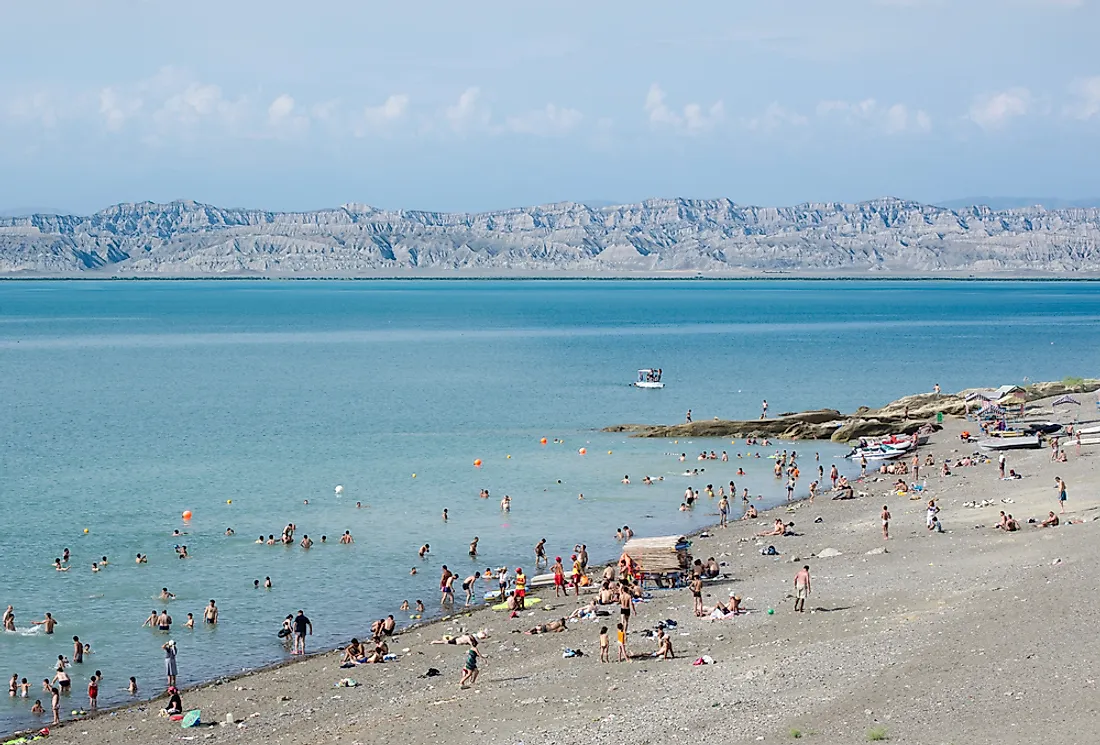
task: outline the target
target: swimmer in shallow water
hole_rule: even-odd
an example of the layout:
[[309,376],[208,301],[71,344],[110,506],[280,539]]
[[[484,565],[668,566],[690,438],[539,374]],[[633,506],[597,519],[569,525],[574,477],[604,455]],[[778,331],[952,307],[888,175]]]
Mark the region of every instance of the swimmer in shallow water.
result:
[[70,570],[68,569],[70,568],[62,566],[62,561],[60,558],[56,558],[54,563],[54,567],[56,571],[62,572]]

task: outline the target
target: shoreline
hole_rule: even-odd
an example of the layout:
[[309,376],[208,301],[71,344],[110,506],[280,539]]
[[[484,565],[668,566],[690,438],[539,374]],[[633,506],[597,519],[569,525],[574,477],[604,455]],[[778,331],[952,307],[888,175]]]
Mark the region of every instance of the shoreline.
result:
[[[743,556],[747,553],[757,569],[733,566],[734,558],[730,558],[730,567],[726,568],[723,561],[723,578],[708,586],[712,590],[716,587],[746,587],[740,590],[746,597],[746,604],[753,606],[752,614],[744,617],[744,621],[708,621],[680,617],[681,628],[688,628],[692,635],[697,635],[696,627],[701,624],[706,631],[716,628],[712,624],[736,624],[745,634],[750,634],[750,638],[743,639],[734,650],[752,650],[752,654],[735,656],[735,651],[727,648],[723,656],[718,651],[710,651],[719,663],[715,668],[706,667],[710,674],[732,672],[735,667],[738,671],[746,664],[751,665],[745,675],[757,669],[749,662],[737,662],[766,654],[780,639],[785,639],[785,645],[801,643],[798,636],[791,636],[789,632],[778,632],[761,631],[764,641],[752,643],[751,634],[756,633],[753,629],[762,625],[779,623],[780,617],[760,614],[766,604],[753,601],[753,597],[759,598],[760,588],[769,585],[768,575],[775,574],[776,569],[780,574],[787,575],[789,563],[793,560],[808,560],[823,579],[815,579],[816,582],[844,583],[851,590],[863,585],[853,585],[851,580],[843,580],[843,569],[840,575],[831,578],[830,567],[855,560],[857,568],[861,559],[865,566],[870,562],[884,562],[888,566],[905,567],[897,564],[898,561],[906,561],[914,551],[919,555],[925,554],[924,564],[930,558],[933,560],[929,566],[946,566],[946,577],[937,576],[943,569],[921,571],[919,585],[910,588],[903,586],[888,589],[893,594],[887,597],[896,602],[909,602],[902,610],[903,618],[912,618],[910,622],[903,622],[899,628],[897,620],[888,621],[890,627],[904,639],[919,619],[932,619],[932,624],[942,611],[920,609],[928,602],[920,599],[930,588],[946,583],[953,593],[964,592],[969,597],[976,591],[961,586],[962,577],[955,575],[966,572],[964,567],[953,568],[943,552],[948,548],[932,548],[931,550],[923,546],[948,546],[947,541],[964,540],[972,545],[976,540],[985,542],[987,540],[1004,545],[1009,536],[995,533],[993,535],[987,530],[976,532],[967,528],[972,528],[972,518],[981,520],[987,524],[991,514],[997,514],[995,507],[992,512],[978,513],[977,511],[968,514],[965,509],[955,512],[953,507],[949,507],[951,530],[947,534],[954,537],[945,538],[925,533],[923,527],[916,529],[916,536],[895,536],[897,543],[890,543],[887,552],[878,550],[865,551],[864,548],[853,551],[851,547],[843,544],[844,539],[831,534],[824,542],[816,534],[822,528],[806,522],[806,517],[800,521],[800,529],[805,532],[797,538],[764,539],[772,541],[781,548],[781,557],[763,559],[755,554],[760,540],[746,536],[735,539],[736,534],[743,533],[747,527],[750,531],[750,537],[760,523],[767,523],[773,517],[791,511],[804,514],[809,505],[807,498],[794,501],[791,504],[781,503],[760,512],[759,520],[741,521],[732,519],[727,532],[718,528],[715,522],[699,528],[689,534],[693,541],[693,558],[705,559],[709,555],[727,557],[736,556],[739,550]],[[226,677],[224,676],[185,688],[185,708],[191,708],[189,700],[217,700],[218,703],[213,706],[198,704],[193,708],[203,707],[205,713],[212,707],[215,711],[236,711],[255,707],[258,713],[266,711],[264,727],[286,730],[286,736],[277,742],[295,742],[302,735],[302,728],[315,726],[312,717],[313,705],[322,707],[343,706],[343,704],[311,704],[305,711],[300,708],[313,699],[311,692],[313,684],[304,681],[314,681],[314,683],[320,678],[329,681],[326,685],[331,685],[332,678],[350,673],[338,670],[328,672],[329,668],[335,668],[337,661],[329,656],[341,648],[320,651],[298,659],[291,659]],[[414,688],[408,687],[413,674],[423,669],[423,662],[416,662],[417,656],[435,652],[435,657],[439,658],[439,652],[445,653],[456,648],[451,646],[436,647],[423,644],[425,637],[436,638],[438,636],[432,629],[445,629],[448,626],[475,630],[482,627],[492,627],[493,633],[487,645],[496,646],[499,641],[501,654],[511,640],[507,634],[502,633],[502,627],[516,624],[505,617],[506,614],[492,611],[485,605],[401,627],[394,639],[399,639],[393,651],[400,651],[397,647],[421,648],[425,651],[409,652],[409,650],[402,651],[398,661],[384,665],[371,665],[355,669],[352,672],[361,682],[358,690],[360,694],[351,694],[352,689],[339,689],[340,694],[346,699],[359,696],[358,701],[373,701],[368,706],[382,706],[392,708],[397,705],[393,696],[405,691],[419,699],[399,709],[398,723],[392,726],[398,730],[407,729],[421,733],[420,739],[414,741],[423,741],[426,736],[430,741],[433,730],[429,728],[426,734],[419,723],[420,714],[413,714],[424,707],[459,700],[454,697],[438,700],[444,693],[436,687],[434,695],[430,684],[427,691],[422,690],[424,684],[411,681]],[[537,701],[537,693],[533,693],[536,698],[514,698],[525,694],[511,692],[513,686],[530,687],[531,684],[511,683],[503,687],[497,684],[510,680],[522,681],[530,678],[540,682],[545,675],[553,675],[564,664],[594,665],[594,661],[585,663],[563,663],[557,648],[557,635],[549,635],[552,648],[547,648],[545,636],[525,637],[515,637],[515,642],[534,646],[532,653],[514,660],[514,666],[500,673],[506,677],[502,681],[490,680],[480,685],[482,696],[504,697],[498,704],[507,708],[526,701]],[[144,716],[152,703],[164,699],[164,696],[133,702],[100,711],[97,716],[66,722],[54,732],[64,739],[74,729],[70,725],[78,722],[106,730],[113,726],[110,724],[114,720],[119,720],[116,726],[123,726],[123,720],[131,722],[130,729],[137,728],[138,734],[131,736],[116,732],[113,735],[99,731],[99,738],[90,741],[93,745],[99,742],[147,742],[148,739],[138,740],[141,731],[148,737],[150,732],[161,732],[161,739],[168,740],[164,724],[154,723],[146,727],[135,720],[140,717],[140,722],[146,722]],[[862,516],[864,512],[877,510],[877,499],[881,497],[858,497],[854,500],[836,501],[827,498],[832,492],[820,492],[812,508],[825,516],[825,531],[841,530],[843,534],[857,531],[861,536],[863,530],[869,531],[871,545],[877,545],[873,538],[877,529],[874,525],[874,520],[864,520]],[[930,485],[930,493],[940,500],[950,501],[951,506],[961,502],[965,497],[972,496],[972,490],[993,488],[1003,494],[1008,487],[997,482],[989,487],[983,486],[984,482],[969,482],[971,472],[963,471],[960,481],[937,479],[937,474],[925,475],[929,482],[936,481],[935,487]],[[865,601],[833,603],[837,607],[815,607],[813,612],[818,613],[818,619],[810,624],[827,623],[832,616],[838,616],[835,633],[847,633],[862,626],[857,621],[861,615],[865,616],[863,627],[866,628],[866,615],[871,612],[873,605],[865,607]],[[681,590],[665,590],[653,591],[653,600],[639,609],[651,617],[642,621],[651,623],[653,614],[648,606],[656,609],[660,618],[677,618],[677,610],[682,613],[683,596],[687,593]],[[941,455],[945,449],[951,453],[969,453],[974,446],[958,444],[955,431],[966,426],[963,420],[957,418],[946,419],[944,431],[933,435],[933,441],[921,453],[934,451]],[[1078,538],[1091,538],[1091,528],[1081,526],[1081,529],[1068,527],[1050,532],[1036,532],[1026,525],[1018,537],[1018,542],[1026,541],[1041,551],[1045,541],[1065,536],[1077,541]],[[250,701],[248,692],[259,691],[262,684],[264,701],[271,699],[271,687],[278,688],[286,678],[296,679],[289,684],[292,686],[286,695],[293,699],[301,699],[300,705],[286,702],[281,697],[282,704],[228,704],[223,699],[228,697]],[[569,596],[559,602],[544,597],[543,602],[537,609],[524,612],[518,623],[522,627],[530,616],[544,617],[547,621],[552,617],[545,614],[560,607],[563,614],[577,604],[575,596]],[[1047,451],[1038,449],[1037,451],[1013,451],[1008,455],[1019,469],[1021,461],[1031,463],[1036,470],[1043,468]],[[924,500],[898,503],[899,497],[887,497],[886,499],[894,503],[895,521],[902,522],[904,519],[903,515],[912,513],[916,507],[916,518],[919,523]],[[880,477],[877,474],[869,474],[866,481],[852,480],[858,493],[866,489],[868,493],[880,493],[893,477]],[[1085,489],[1079,489],[1072,497],[1077,501],[1072,503],[1074,510],[1072,514],[1094,515],[1099,505],[1095,501],[1084,495]],[[305,722],[294,720],[281,721],[273,718],[280,707],[294,708],[300,715],[304,711]],[[585,700],[593,703],[584,706],[597,706],[596,702],[604,698],[598,688],[602,674],[584,685],[598,686],[587,693]],[[812,558],[826,547],[841,546],[841,555],[851,557],[847,559]],[[980,573],[973,578],[985,591],[995,591],[1001,588],[994,586],[1002,581],[998,579],[992,579]],[[685,661],[675,666],[675,672],[668,673],[688,676],[686,679],[703,680]],[[1029,559],[1023,567],[1029,570],[1042,572],[1042,567],[1050,568],[1050,556],[1040,560]],[[1003,626],[1015,620],[1011,616],[1000,617],[992,626],[996,633],[1005,633]],[[1049,487],[1039,487],[1044,495],[1037,509],[1044,510],[1048,504],[1054,504],[1045,494],[1049,491]],[[574,647],[577,633],[571,625],[569,634],[564,634],[560,638]],[[217,729],[212,732],[222,735],[242,736],[235,727]],[[1070,461],[1074,466],[1089,467],[1091,453],[1085,453],[1083,459]],[[969,552],[962,555],[964,561],[980,562],[989,560]],[[1026,508],[1020,501],[1015,508],[1022,520],[1027,518],[1028,513],[1024,509],[1036,509],[1036,507]],[[651,691],[651,684],[647,682],[649,675],[640,677],[642,688],[638,695],[645,695],[641,691]],[[1029,472],[1025,481],[1011,483],[1011,487],[1030,486],[1034,479]],[[597,668],[591,674],[607,672],[610,675],[621,668],[610,666]],[[327,727],[357,727],[356,721],[349,720],[345,726],[342,720],[334,725],[323,725]],[[1070,473],[1072,483],[1084,483],[1078,469]],[[479,722],[484,726],[484,721],[475,714],[463,714],[467,721]],[[985,472],[988,475],[991,468],[989,465],[978,466],[972,473],[975,475]],[[507,660],[502,663],[493,662],[486,675],[494,675],[498,664],[507,665]],[[1023,740],[1004,739],[1003,732],[997,742],[1030,742],[1024,738]],[[700,503],[700,507],[710,510],[715,507],[708,499]],[[963,614],[964,628],[977,621]],[[630,678],[620,680],[618,686],[625,686],[628,680],[639,678],[632,672]],[[245,726],[250,728],[262,726],[258,723],[251,725],[251,716],[245,719]],[[631,739],[631,737],[626,737],[621,742],[648,742],[647,739]],[[931,742],[924,739],[906,739],[903,735],[901,742]],[[875,594],[883,591],[872,582],[869,591]],[[253,687],[241,681],[256,678],[259,682]],[[1075,562],[1069,559],[1075,567],[1088,564],[1088,559]],[[760,732],[761,722],[754,722],[752,733]],[[975,739],[974,737],[960,738],[974,742],[985,742],[990,740]],[[243,736],[246,742],[253,735],[245,728]],[[576,622],[575,627],[591,626],[589,622]],[[876,658],[877,652],[863,650],[863,653]],[[445,683],[453,683],[449,678],[451,671],[443,673],[449,677],[442,679]],[[583,645],[586,650],[591,650],[591,638]],[[803,732],[814,732],[809,728],[816,725],[797,725],[806,727]],[[881,704],[867,710],[874,711],[878,722],[877,712]],[[776,650],[776,653],[783,653],[781,659],[789,655],[785,650]],[[370,699],[361,699],[360,694],[379,697]],[[848,742],[846,739],[824,740],[829,742]],[[788,547],[790,544],[802,544],[806,548]],[[835,699],[835,695],[822,698],[822,702]],[[223,715],[217,714],[210,721],[219,721]],[[706,650],[708,647],[698,647],[699,643],[706,645],[705,641],[696,643],[696,648]],[[852,704],[862,712],[864,704]],[[853,713],[845,716],[859,719],[862,717]],[[557,686],[556,678],[545,685]],[[583,599],[591,599],[591,593],[582,594]],[[1039,587],[1029,587],[1028,592],[1041,590]],[[462,743],[475,741],[460,738],[457,741]],[[917,665],[928,665],[928,661],[917,661]],[[921,559],[914,561],[916,567],[921,566]],[[1017,556],[1018,552],[1015,548],[1009,556]],[[527,733],[531,741],[541,741]],[[1044,618],[1036,619],[1044,624],[1049,622]],[[674,669],[672,665],[663,668],[665,671]],[[1095,517],[1087,517],[1090,526]],[[1024,591],[1023,585],[1017,590],[1017,594]],[[81,736],[79,742],[90,742]],[[591,721],[590,713],[583,721]],[[768,723],[776,717],[768,715]],[[540,671],[540,676],[531,672],[532,670]],[[789,614],[783,612],[783,618],[789,618]],[[654,671],[650,675],[665,675]],[[719,644],[722,640],[722,635],[717,636]],[[773,687],[772,683],[767,683],[769,690]],[[881,539],[876,543],[884,547]],[[940,644],[945,644],[946,640],[940,639]],[[389,697],[389,705],[383,702]],[[1063,561],[1061,558],[1054,560],[1059,563]],[[693,657],[695,652],[690,652],[688,656]],[[1014,688],[1022,683],[1013,683]],[[589,709],[577,712],[580,715]],[[318,697],[318,701],[329,696]],[[781,596],[774,596],[776,602]],[[731,632],[735,626],[728,626]],[[708,636],[715,636],[712,630]],[[968,643],[964,637],[961,643]],[[565,701],[572,701],[573,698],[566,698]],[[807,621],[797,621],[800,625]],[[774,707],[782,710],[782,705]],[[833,647],[831,642],[825,646]],[[681,639],[675,643],[684,643]],[[237,686],[225,684],[237,683]],[[702,534],[709,534],[705,539]],[[691,639],[686,644],[694,643]],[[1033,415],[1042,411],[1034,411]],[[1059,557],[1067,554],[1059,553]],[[936,631],[936,635],[944,632]],[[276,714],[283,718],[284,714]],[[26,732],[34,732],[35,728]],[[893,641],[892,646],[899,642]],[[859,538],[859,541],[864,541],[864,538]],[[548,591],[550,588],[540,588]],[[892,734],[890,739],[896,739]],[[1011,698],[1007,703],[1012,704]],[[109,723],[100,725],[104,721]],[[591,651],[586,656],[591,656]]]
[[[341,645],[298,656],[294,656],[257,667],[225,675],[214,676],[187,686],[177,686],[181,695],[218,687],[259,675],[320,659],[335,653],[342,653],[346,645]],[[143,709],[149,705],[169,699],[165,690],[157,696],[137,699],[100,708],[84,717],[64,719],[57,725],[43,723],[41,726],[0,734],[0,741],[34,734],[47,727],[53,732],[66,727],[115,715],[121,712]],[[485,600],[479,605],[464,607],[462,611],[420,620],[397,626],[390,640],[396,640],[404,634],[420,632],[438,625],[452,623],[461,618],[471,618],[480,614],[497,614]],[[786,513],[809,500],[808,494],[786,502],[759,510],[757,522],[781,511]],[[682,534],[690,540],[709,534],[721,527],[717,520]],[[610,565],[617,565],[617,559],[589,564],[589,572],[594,578]],[[537,593],[552,589],[549,585],[528,590],[528,597],[540,597]],[[371,638],[368,630],[362,633],[350,632],[345,638]],[[716,508],[708,501],[699,505]],[[819,492],[819,498],[832,492]],[[578,597],[567,594],[565,599]],[[730,524],[742,521],[738,517]],[[592,593],[583,593],[590,597]]]

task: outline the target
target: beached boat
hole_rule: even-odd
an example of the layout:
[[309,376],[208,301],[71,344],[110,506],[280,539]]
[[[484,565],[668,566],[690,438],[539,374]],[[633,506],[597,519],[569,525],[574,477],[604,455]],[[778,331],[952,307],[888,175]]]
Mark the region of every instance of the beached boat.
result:
[[1028,433],[1041,434],[1045,434],[1049,435],[1057,432],[1062,429],[1062,425],[1060,423],[1052,422],[1037,422],[1033,423],[1029,423],[1026,428]]
[[1090,435],[1100,435],[1100,425],[1093,425],[1086,427],[1080,427],[1075,429],[1075,434],[1079,434],[1083,436]]
[[855,460],[859,460],[865,458],[869,461],[890,460],[899,458],[905,454],[908,448],[877,445],[874,445],[865,447],[855,448],[845,457]]
[[981,440],[978,444],[979,448],[986,450],[991,450],[995,451],[1017,449],[1036,449],[1041,447],[1041,440],[1039,435],[1035,434],[1027,435],[1021,434],[1017,436],[1000,437]]
[[637,388],[654,389],[662,389],[665,384],[661,381],[662,369],[640,369],[638,372],[638,379],[632,385]]

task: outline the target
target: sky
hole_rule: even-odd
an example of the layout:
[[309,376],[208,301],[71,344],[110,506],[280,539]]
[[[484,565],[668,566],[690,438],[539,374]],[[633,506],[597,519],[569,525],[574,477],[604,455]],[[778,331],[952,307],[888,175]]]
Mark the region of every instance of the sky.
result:
[[677,4],[652,0],[541,3],[345,0],[193,0],[183,4],[154,0],[0,0],[6,35],[0,50],[0,209],[33,207],[87,213],[119,202],[187,198],[228,207],[305,210],[356,202],[391,208],[477,211],[569,200],[627,202],[653,197],[726,197],[745,204],[776,205],[895,196],[929,202],[971,196],[1100,197],[1100,0],[694,0]]

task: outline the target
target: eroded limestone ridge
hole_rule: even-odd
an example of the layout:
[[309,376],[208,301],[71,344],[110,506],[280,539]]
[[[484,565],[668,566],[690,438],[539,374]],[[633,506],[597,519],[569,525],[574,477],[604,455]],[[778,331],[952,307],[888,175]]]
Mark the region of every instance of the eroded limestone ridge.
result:
[[[978,392],[987,392],[991,389],[968,389],[955,394],[922,393],[906,396],[877,409],[863,407],[848,415],[835,410],[826,409],[797,413],[786,413],[767,419],[743,420],[704,420],[672,425],[623,424],[604,428],[605,432],[628,433],[635,437],[664,438],[753,437],[792,440],[832,440],[836,442],[846,442],[863,437],[875,437],[898,433],[910,434],[934,422],[938,414],[955,417],[964,416],[967,406],[966,396]],[[1034,383],[1022,388],[1027,402],[1074,393],[1089,393],[1100,389],[1100,379],[1076,381]],[[979,410],[983,401],[970,401],[970,411]]]
[[1062,274],[1100,273],[1100,208],[993,210],[984,206],[950,209],[890,198],[854,204],[815,203],[786,207],[739,206],[727,199],[654,199],[634,204],[600,207],[563,203],[474,214],[379,209],[359,204],[302,213],[223,208],[192,202],[120,204],[89,216],[39,215],[0,218],[0,275],[215,276],[316,276],[553,274],[596,275],[629,274],[749,275],[791,273],[831,276]]

